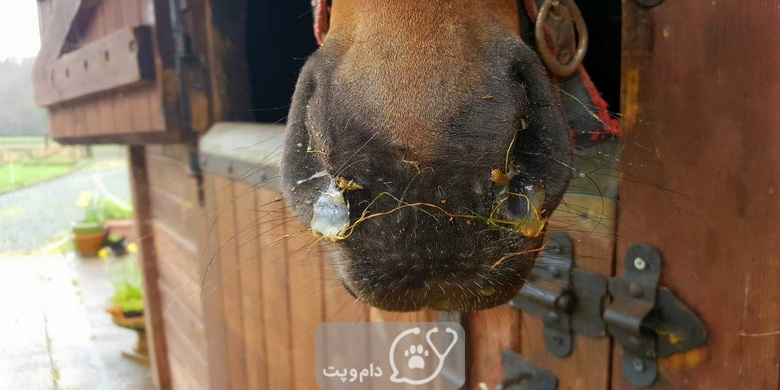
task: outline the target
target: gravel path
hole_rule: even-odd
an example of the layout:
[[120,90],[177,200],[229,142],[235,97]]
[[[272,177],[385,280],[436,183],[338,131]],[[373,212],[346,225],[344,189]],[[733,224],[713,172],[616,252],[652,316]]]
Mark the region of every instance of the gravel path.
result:
[[131,196],[128,170],[123,161],[106,160],[96,161],[77,171],[60,178],[16,191],[0,195],[0,253],[9,253],[20,254],[29,253],[45,246],[58,236],[66,234],[74,222],[83,217],[83,209],[76,207],[76,201],[80,193],[95,189],[95,179],[101,180],[109,191],[123,200],[130,200]]

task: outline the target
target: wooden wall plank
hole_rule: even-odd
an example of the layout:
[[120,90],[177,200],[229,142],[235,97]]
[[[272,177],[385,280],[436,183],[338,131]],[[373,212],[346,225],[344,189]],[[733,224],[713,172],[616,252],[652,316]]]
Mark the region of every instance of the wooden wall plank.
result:
[[188,366],[182,361],[181,357],[176,354],[171,354],[170,359],[172,382],[174,385],[174,389],[191,390],[208,389],[204,384],[208,382],[199,382],[195,379],[196,375],[193,374]]
[[245,341],[245,356],[247,371],[247,380],[246,385],[248,389],[263,389],[268,388],[267,380],[268,376],[264,319],[264,312],[262,282],[263,269],[260,257],[259,234],[262,227],[258,219],[256,194],[253,188],[245,183],[234,183],[235,197],[234,206],[236,218],[238,257],[240,272],[242,307]]
[[[144,89],[130,90],[127,94],[130,105],[134,132],[147,132],[152,130],[151,121],[151,108],[148,99],[144,92]],[[140,7],[141,1],[122,1],[122,17],[124,26],[132,26],[142,24],[143,20]]]
[[205,206],[203,218],[199,219],[200,223],[196,224],[201,230],[198,234],[200,246],[200,268],[199,273],[203,274],[202,281],[203,288],[202,295],[202,304],[205,315],[203,321],[205,326],[208,351],[209,373],[209,389],[224,389],[229,387],[229,375],[227,365],[227,348],[225,324],[221,314],[223,310],[222,271],[220,265],[220,245],[216,227],[216,221],[217,215],[221,208],[217,203],[213,176],[205,174],[203,184]]
[[[189,176],[187,162],[187,150],[182,150],[183,156],[170,157],[159,154],[149,154],[150,174],[150,179],[154,183],[156,188],[160,188],[172,193],[183,200],[187,200],[192,203],[197,203],[197,180],[193,177]],[[184,144],[175,149],[185,149]]]
[[[98,99],[98,109],[102,132],[109,133],[116,131],[116,127],[115,123],[113,99],[109,98]],[[117,6],[116,2],[108,1],[100,4],[95,11],[99,16],[101,23],[101,36],[109,33],[113,27],[116,19],[112,13]],[[94,59],[101,65],[111,60],[110,52],[107,57],[105,54]]]
[[523,339],[521,331],[523,318],[521,312],[506,305],[466,315],[467,323],[466,329],[468,346],[467,351],[468,357],[467,361],[468,367],[467,377],[469,388],[478,389],[484,384],[491,389],[495,388],[504,378],[501,362],[501,351],[506,349],[520,353]]
[[262,271],[262,288],[265,323],[265,333],[267,356],[274,358],[267,360],[268,366],[268,372],[273,374],[268,376],[268,389],[294,389],[291,323],[291,311],[288,284],[289,273],[286,259],[287,253],[287,247],[284,238],[286,232],[284,220],[284,204],[280,199],[280,194],[274,191],[259,188],[257,196],[261,224],[260,240]]
[[[618,250],[621,257],[631,244],[643,242],[658,247],[664,259],[661,281],[701,317],[709,329],[709,342],[704,348],[661,362],[662,377],[655,387],[674,389],[778,389],[780,374],[780,266],[774,254],[780,251],[780,206],[776,192],[780,187],[780,132],[776,131],[780,118],[780,75],[775,71],[780,60],[780,43],[780,16],[776,1],[754,1],[749,6],[738,0],[720,0],[716,2],[666,2],[649,10],[624,1],[623,111],[634,113],[626,129],[628,145],[642,146],[625,148],[621,161],[622,174]],[[613,374],[614,388],[630,388],[617,368]],[[620,367],[620,348],[616,348],[614,367]]]
[[325,306],[323,302],[324,290],[323,271],[317,249],[319,244],[308,229],[300,225],[290,213],[283,213],[287,220],[286,232],[288,237],[285,241],[287,248],[287,256],[285,260],[288,264],[289,272],[289,288],[290,304],[294,313],[291,326],[292,330],[293,362],[295,386],[299,389],[316,388],[315,374],[315,331],[325,317]]
[[[124,91],[118,91],[111,94],[110,102],[113,107],[114,117],[114,123],[113,132],[121,133],[125,134],[132,133],[134,126],[132,118],[132,109],[127,96]],[[117,28],[126,26],[123,18],[122,3],[126,3],[126,1],[105,1],[105,12],[106,24],[113,28]]]
[[217,204],[221,206],[216,215],[216,224],[220,246],[219,250],[220,260],[219,266],[222,271],[222,293],[223,299],[222,306],[226,332],[227,354],[227,362],[231,389],[247,389],[247,370],[245,358],[246,356],[242,311],[241,279],[236,239],[236,233],[235,198],[233,185],[229,180],[221,177],[215,177],[213,181]]
[[205,363],[205,358],[207,349],[204,326],[199,316],[180,299],[179,294],[173,286],[162,280],[160,284],[161,295],[164,309],[164,314],[163,318],[166,324],[166,329],[170,328],[169,324],[175,327],[177,332],[182,333],[190,351],[198,355],[197,357]]
[[[177,264],[167,261],[160,261],[158,265],[161,283],[165,283],[178,301],[187,306],[201,322],[203,314],[201,304],[201,288],[200,290],[201,283],[200,279],[194,279],[187,276],[187,273],[192,271],[181,269]],[[158,251],[159,258],[165,258],[168,253]],[[166,304],[164,308],[164,317],[169,309]],[[156,238],[160,236],[155,232]],[[206,351],[204,348],[204,356]]]
[[180,270],[181,276],[194,281],[199,281],[202,276],[199,272],[197,259],[198,261],[199,253],[197,247],[184,239],[176,233],[174,229],[167,227],[165,223],[157,219],[153,220],[153,232],[155,239],[155,245],[160,256],[165,256],[165,263],[170,263]]
[[[199,238],[195,235],[197,231],[194,219],[198,216],[199,206],[176,196],[162,188],[153,188],[151,195],[155,206],[153,217],[158,220],[164,222],[167,227],[172,230],[184,245],[190,247],[195,246]],[[197,264],[198,258],[191,258],[190,262]]]
[[[175,321],[166,321],[166,329],[168,336],[170,347],[169,355],[179,361],[187,377],[196,383],[206,383],[207,379],[207,363],[189,341],[186,334],[176,327]],[[181,384],[176,384],[175,388],[187,389],[188,387]]]
[[[89,62],[83,63],[79,60],[62,63],[59,67],[52,63],[49,64],[51,71],[57,73],[57,82],[65,81],[63,89],[69,90],[77,86],[67,81],[74,80],[85,80],[82,76],[88,73],[89,69]],[[92,11],[93,15],[89,23],[84,28],[82,32],[84,34],[80,46],[82,47],[98,39],[105,34],[106,28],[102,13],[100,11],[102,4],[98,4]],[[88,101],[84,107],[84,121],[85,125],[84,129],[87,134],[97,134],[101,133],[102,129],[100,118],[100,106],[99,101]],[[47,94],[45,92],[40,93],[36,93],[36,101],[39,105],[43,105]],[[70,71],[69,77],[63,79],[61,70],[63,66]],[[44,85],[39,86],[38,91],[45,89],[46,84],[46,80],[36,81]],[[56,63],[60,63],[64,57],[69,57],[69,52],[57,59]],[[59,85],[54,87],[54,93],[58,92]]]

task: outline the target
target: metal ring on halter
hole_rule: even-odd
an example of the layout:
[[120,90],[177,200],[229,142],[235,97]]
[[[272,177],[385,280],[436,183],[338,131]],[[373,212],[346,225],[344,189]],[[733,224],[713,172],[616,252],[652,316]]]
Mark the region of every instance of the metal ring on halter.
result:
[[[535,27],[535,33],[538,52],[549,69],[558,76],[565,77],[575,72],[581,64],[586,54],[589,38],[585,22],[579,9],[572,0],[546,0],[539,11]],[[576,51],[572,57],[570,47],[556,47],[557,53],[553,53],[547,41],[545,25],[552,10],[563,6],[566,9],[551,13],[558,24],[568,29],[573,23],[576,28],[579,38],[575,47]],[[560,42],[557,35],[561,31],[548,31],[552,37],[555,44]],[[561,21],[564,16],[569,16],[568,20]],[[570,42],[564,38],[563,43]]]

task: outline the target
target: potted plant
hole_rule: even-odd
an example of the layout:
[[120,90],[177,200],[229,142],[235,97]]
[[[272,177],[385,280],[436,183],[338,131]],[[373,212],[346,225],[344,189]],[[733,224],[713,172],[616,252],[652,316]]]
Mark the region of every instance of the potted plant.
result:
[[127,242],[132,242],[136,241],[137,237],[134,226],[134,211],[132,206],[107,191],[103,188],[101,199],[102,210],[106,228],[107,228],[111,235],[123,236]]
[[74,241],[76,249],[80,256],[85,257],[95,257],[103,245],[106,235],[106,229],[104,225],[102,206],[99,197],[95,192],[80,194],[77,205],[85,209],[84,218],[73,226],[72,231],[74,235]]
[[[137,333],[138,339],[132,351],[122,351],[123,356],[132,360],[145,364],[149,364],[148,350],[145,330],[142,279],[135,256],[110,256],[106,250],[108,262],[108,272],[115,292],[111,300],[111,305],[106,311],[111,314],[113,322],[118,326],[133,330]],[[134,252],[130,243],[128,252]]]

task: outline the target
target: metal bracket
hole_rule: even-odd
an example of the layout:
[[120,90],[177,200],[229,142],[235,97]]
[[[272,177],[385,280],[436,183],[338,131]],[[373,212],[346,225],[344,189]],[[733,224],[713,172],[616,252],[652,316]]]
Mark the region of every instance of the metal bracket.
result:
[[670,290],[658,286],[662,267],[662,260],[659,252],[648,245],[638,244],[629,248],[626,254],[623,274],[619,277],[611,278],[609,282],[609,292],[614,301],[606,308],[603,317],[609,333],[623,348],[623,358],[622,371],[625,378],[635,386],[648,386],[654,382],[658,373],[657,357],[664,357],[690,350],[704,344],[706,340],[706,329],[700,319],[675,297]]
[[544,337],[547,348],[554,356],[565,357],[571,353],[573,346],[570,315],[573,297],[570,288],[573,250],[571,240],[565,233],[549,233],[550,240],[546,248],[536,261],[526,283],[517,296],[509,302],[510,306],[517,308],[541,318],[544,323]]
[[496,386],[495,390],[508,390],[512,389],[531,390],[556,390],[558,387],[558,381],[554,374],[549,371],[540,369],[517,353],[504,349],[501,353],[501,357],[505,380],[500,383]]
[[603,298],[607,291],[605,279],[597,274],[574,269],[572,240],[565,233],[549,232],[550,241],[545,250],[536,261],[528,280],[519,293],[508,304],[543,319],[544,325],[544,337],[548,349],[554,356],[563,357],[570,355],[573,347],[573,331],[592,337],[604,336],[605,328],[601,316],[601,307]]
[[[650,246],[641,244],[633,246],[627,251],[623,275],[608,280],[597,274],[579,270],[573,264],[573,250],[571,240],[563,233],[549,232],[550,242],[537,261],[526,284],[508,304],[543,319],[544,325],[544,338],[549,352],[558,357],[566,357],[572,352],[574,331],[589,337],[602,337],[609,333],[623,348],[623,374],[634,386],[648,386],[654,382],[658,372],[657,359],[697,348],[706,342],[707,333],[702,321],[667,289],[658,285],[662,268],[661,254]],[[603,309],[603,303],[608,291],[613,301]]]

